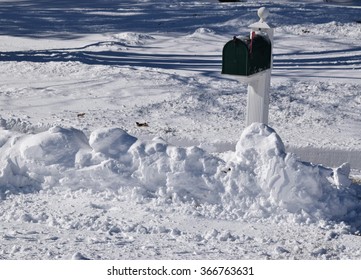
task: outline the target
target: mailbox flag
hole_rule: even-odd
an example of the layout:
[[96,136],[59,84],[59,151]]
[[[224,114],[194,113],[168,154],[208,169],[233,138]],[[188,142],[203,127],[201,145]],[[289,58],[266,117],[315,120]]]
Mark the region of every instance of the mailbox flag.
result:
[[252,57],[253,42],[253,40],[255,36],[255,32],[254,30],[251,34],[251,39],[249,47],[249,52]]

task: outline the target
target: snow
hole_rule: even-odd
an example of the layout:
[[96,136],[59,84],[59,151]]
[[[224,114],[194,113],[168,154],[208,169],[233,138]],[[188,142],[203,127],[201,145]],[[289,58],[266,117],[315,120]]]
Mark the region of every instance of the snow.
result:
[[[0,0],[0,11],[3,15],[0,48],[1,70],[0,101],[0,259],[343,259],[360,259],[359,238],[361,206],[360,171],[360,101],[361,79],[359,73],[361,63],[359,43],[361,36],[360,7],[355,5],[339,6],[313,1],[302,3],[290,1],[221,3],[217,1],[98,1],[88,4],[69,1],[35,3],[24,1],[12,3]],[[266,21],[275,26],[274,67],[272,76],[269,125],[255,123],[245,128],[246,86],[232,77],[220,75],[222,46],[235,34],[249,32],[247,26],[257,21],[257,8],[263,5],[271,11]]]

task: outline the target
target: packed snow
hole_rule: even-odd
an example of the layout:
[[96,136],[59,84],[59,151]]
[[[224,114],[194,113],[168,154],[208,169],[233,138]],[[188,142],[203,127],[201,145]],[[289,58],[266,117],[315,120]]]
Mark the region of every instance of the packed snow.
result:
[[[40,1],[0,2],[1,23],[0,58],[1,62],[0,109],[0,259],[357,259],[361,257],[360,240],[361,218],[361,75],[361,48],[361,8],[356,2],[342,6],[313,1],[303,3],[287,1],[220,3],[216,1],[195,1],[97,0],[90,3]],[[235,35],[248,33],[248,25],[257,21],[257,8],[266,6],[271,13],[267,21],[275,27],[274,64],[270,96],[270,123],[245,126],[247,86],[235,78],[220,75],[222,46]]]

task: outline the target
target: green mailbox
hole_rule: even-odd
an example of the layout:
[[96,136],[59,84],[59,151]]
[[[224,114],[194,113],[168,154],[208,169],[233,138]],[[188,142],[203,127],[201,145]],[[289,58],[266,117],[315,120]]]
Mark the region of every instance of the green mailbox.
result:
[[222,58],[222,74],[249,76],[267,69],[271,68],[271,62],[272,50],[271,43],[270,39],[266,36],[259,34],[255,34],[252,39],[246,38],[240,39],[235,37],[230,41],[226,43],[223,49]]

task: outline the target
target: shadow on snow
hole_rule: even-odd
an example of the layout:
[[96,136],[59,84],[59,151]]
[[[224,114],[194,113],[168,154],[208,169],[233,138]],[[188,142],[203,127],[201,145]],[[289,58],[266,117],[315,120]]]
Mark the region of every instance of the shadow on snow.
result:
[[[36,38],[47,38],[70,39],[82,36],[86,34],[96,34],[110,32],[153,32],[157,31],[166,32],[191,32],[200,27],[212,28],[218,32],[235,35],[241,27],[247,29],[248,25],[258,20],[256,11],[261,4],[250,2],[244,3],[240,2],[234,3],[217,3],[205,0],[201,2],[193,1],[165,1],[105,0],[79,1],[61,0],[54,1],[48,0],[20,0],[16,1],[0,0],[0,35],[18,36]],[[341,10],[339,6],[327,5],[327,14],[323,5],[308,3],[294,3],[287,5],[272,3],[262,3],[269,8],[271,12],[270,23],[276,26],[282,26],[286,21],[288,25],[299,24],[300,22],[316,24],[334,21],[341,22],[353,22],[361,20],[360,15],[360,10],[354,7],[343,6]]]
[[205,72],[220,72],[221,66],[221,55],[200,55],[166,53],[160,54],[154,54],[126,51],[86,51],[71,49],[73,50],[48,50],[26,51],[0,52],[0,61],[12,61],[19,62],[23,61],[43,63],[50,62],[67,62],[72,61],[92,65],[106,65],[142,67],[146,67],[166,69],[185,70]]

